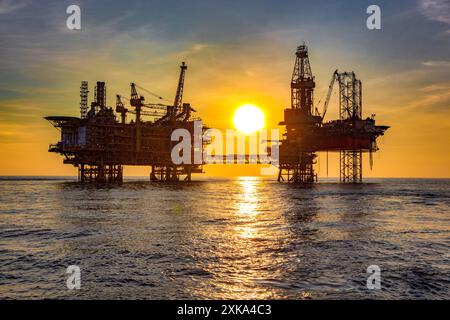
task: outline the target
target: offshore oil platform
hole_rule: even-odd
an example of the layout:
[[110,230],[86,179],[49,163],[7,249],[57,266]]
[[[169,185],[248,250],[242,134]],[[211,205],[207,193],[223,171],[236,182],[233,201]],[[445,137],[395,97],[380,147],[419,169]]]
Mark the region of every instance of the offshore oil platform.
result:
[[[166,105],[159,103],[145,103],[145,98],[137,92],[137,84],[131,82],[131,92],[129,101],[130,109],[125,106],[122,100],[127,98],[116,95],[116,114],[111,107],[106,107],[106,87],[104,82],[97,82],[95,89],[94,99],[88,111],[88,83],[84,80],[81,85],[80,95],[81,99],[80,108],[80,117],[50,116],[45,118],[61,131],[61,141],[56,144],[50,145],[49,152],[54,152],[63,155],[65,164],[71,164],[78,168],[78,177],[80,182],[121,182],[123,178],[123,165],[147,166],[151,168],[150,177],[151,181],[178,181],[182,179],[190,182],[192,173],[203,172],[201,164],[187,164],[175,165],[171,159],[171,150],[175,143],[171,139],[172,132],[177,129],[187,129],[193,137],[195,120],[201,119],[192,117],[194,110],[189,103],[182,103],[185,75],[187,68],[184,61],[180,67],[180,74],[175,99],[173,105]],[[126,118],[128,113],[135,114],[134,120],[127,123]],[[143,116],[151,117],[151,121],[143,121]],[[190,150],[194,153],[194,144]],[[118,121],[116,115],[120,116]]]
[[[362,119],[362,82],[356,78],[355,72],[341,72],[335,71],[332,76],[325,101],[321,112],[313,104],[315,81],[310,66],[307,46],[303,44],[297,48],[295,64],[291,82],[291,107],[284,110],[284,121],[279,123],[287,128],[279,148],[279,169],[278,182],[284,181],[296,183],[311,183],[318,180],[313,167],[316,162],[317,152],[340,152],[340,181],[356,183],[362,181],[362,153],[367,151],[370,155],[370,161],[372,166],[372,153],[378,150],[376,140],[390,127],[375,125],[374,115],[367,119]],[[335,82],[339,88],[339,119],[327,122],[323,122],[325,117]]]
[[[204,160],[199,164],[174,164],[171,158],[171,152],[176,142],[171,140],[171,133],[177,129],[187,129],[194,141],[196,121],[201,119],[191,116],[195,111],[189,104],[182,101],[185,77],[187,67],[183,61],[180,72],[174,103],[169,105],[160,103],[145,103],[145,99],[136,89],[144,90],[161,100],[163,98],[131,82],[130,107],[126,107],[123,101],[124,97],[117,94],[115,111],[106,105],[106,87],[104,82],[97,82],[94,93],[94,99],[88,111],[88,83],[84,80],[81,85],[80,117],[56,116],[44,117],[61,131],[61,141],[49,146],[49,151],[64,155],[64,163],[73,165],[78,168],[79,182],[123,182],[123,165],[150,166],[150,181],[191,181],[192,173],[203,173]],[[340,152],[340,178],[342,182],[362,182],[362,152],[369,152],[372,164],[372,153],[378,150],[376,140],[390,127],[375,125],[374,116],[362,119],[362,85],[353,72],[334,72],[323,107],[322,113],[315,107],[313,99],[315,84],[309,61],[307,45],[297,47],[295,64],[291,82],[291,107],[284,110],[284,121],[279,123],[287,128],[279,145],[279,159],[276,164],[279,170],[278,181],[293,183],[312,183],[317,181],[317,174],[313,171],[317,152]],[[339,86],[339,119],[326,122],[324,120],[335,83]],[[201,140],[200,145],[191,144],[191,160],[195,152],[202,154],[209,140]],[[135,114],[134,120],[126,121],[128,113]],[[143,120],[143,116],[151,117],[151,120]],[[208,128],[202,127],[201,134]]]

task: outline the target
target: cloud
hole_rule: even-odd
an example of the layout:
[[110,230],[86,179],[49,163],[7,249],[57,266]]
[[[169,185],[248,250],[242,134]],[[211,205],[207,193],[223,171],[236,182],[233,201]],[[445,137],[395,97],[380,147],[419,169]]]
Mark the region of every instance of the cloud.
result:
[[450,82],[448,83],[436,83],[428,85],[422,88],[421,91],[426,92],[450,92]]
[[428,19],[445,23],[450,24],[450,1],[446,0],[419,0],[419,9]]
[[207,44],[203,44],[199,43],[200,44],[196,44],[192,46],[191,50],[194,54],[195,53],[199,52],[208,47],[208,45]]
[[10,0],[0,0],[0,14],[7,14],[12,12],[25,6],[25,2],[24,1]]
[[421,63],[425,66],[432,67],[450,67],[450,61],[443,61],[445,60],[439,61],[435,61],[431,60],[433,61],[425,61]]
[[444,112],[448,113],[450,111],[449,107],[450,99],[450,92],[448,88],[444,90],[434,90],[433,92],[429,92],[416,98],[416,100],[409,105],[409,108],[423,111],[428,112],[428,111],[435,112]]

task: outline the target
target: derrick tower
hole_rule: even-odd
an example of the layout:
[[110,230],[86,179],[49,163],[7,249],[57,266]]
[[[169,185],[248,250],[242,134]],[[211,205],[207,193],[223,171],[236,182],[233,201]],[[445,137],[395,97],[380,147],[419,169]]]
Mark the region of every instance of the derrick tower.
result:
[[321,121],[321,117],[313,114],[313,98],[315,83],[310,64],[307,45],[303,44],[298,47],[295,54],[296,58],[291,81],[291,105],[290,109],[285,109],[284,114],[284,121],[279,125],[286,125],[285,139],[280,148],[280,163],[278,181],[285,181],[299,183],[311,183],[315,181],[316,177],[313,166],[315,162],[316,154],[307,150],[304,145],[305,137],[311,129],[318,126]]
[[300,110],[302,114],[310,116],[312,114],[313,106],[313,94],[315,86],[315,82],[311,70],[308,54],[308,50],[306,45],[302,45],[297,48],[296,54],[296,58],[291,83],[291,108]]

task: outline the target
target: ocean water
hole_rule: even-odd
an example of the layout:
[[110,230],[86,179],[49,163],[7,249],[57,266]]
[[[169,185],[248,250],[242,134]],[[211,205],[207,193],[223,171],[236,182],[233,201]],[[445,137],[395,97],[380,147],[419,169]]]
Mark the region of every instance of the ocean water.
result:
[[[0,298],[25,299],[59,298],[64,299],[333,299],[450,299],[450,180],[379,179],[359,185],[344,185],[328,181],[310,186],[295,186],[257,178],[244,177],[230,180],[217,180],[175,184],[153,183],[145,181],[126,181],[122,186],[103,186],[81,185],[69,179],[0,178]],[[66,286],[66,267],[77,264],[81,271],[81,289],[69,290]],[[381,289],[367,289],[367,268],[373,264],[380,268]]]

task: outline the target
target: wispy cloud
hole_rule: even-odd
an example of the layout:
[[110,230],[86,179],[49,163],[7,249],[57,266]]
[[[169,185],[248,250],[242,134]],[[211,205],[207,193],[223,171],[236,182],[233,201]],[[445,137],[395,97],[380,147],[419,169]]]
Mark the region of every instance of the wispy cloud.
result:
[[450,92],[447,88],[442,90],[438,89],[427,93],[416,98],[412,103],[408,105],[408,108],[411,109],[421,110],[426,112],[430,111],[437,112],[444,112],[448,114],[449,110],[448,106],[450,102]]
[[26,2],[25,1],[13,0],[0,0],[0,14],[7,14],[12,12],[25,6]]
[[207,44],[203,44],[199,43],[200,44],[196,44],[192,46],[191,51],[191,52],[195,53],[199,52],[208,47],[208,45]]
[[450,92],[450,82],[446,83],[437,83],[431,84],[426,86],[421,89],[424,92]]
[[432,67],[450,67],[450,61],[441,60],[439,61],[432,60],[430,61],[425,61],[421,63],[425,66]]
[[450,1],[446,0],[419,0],[419,8],[422,13],[431,20],[437,21],[445,23],[450,24]]

